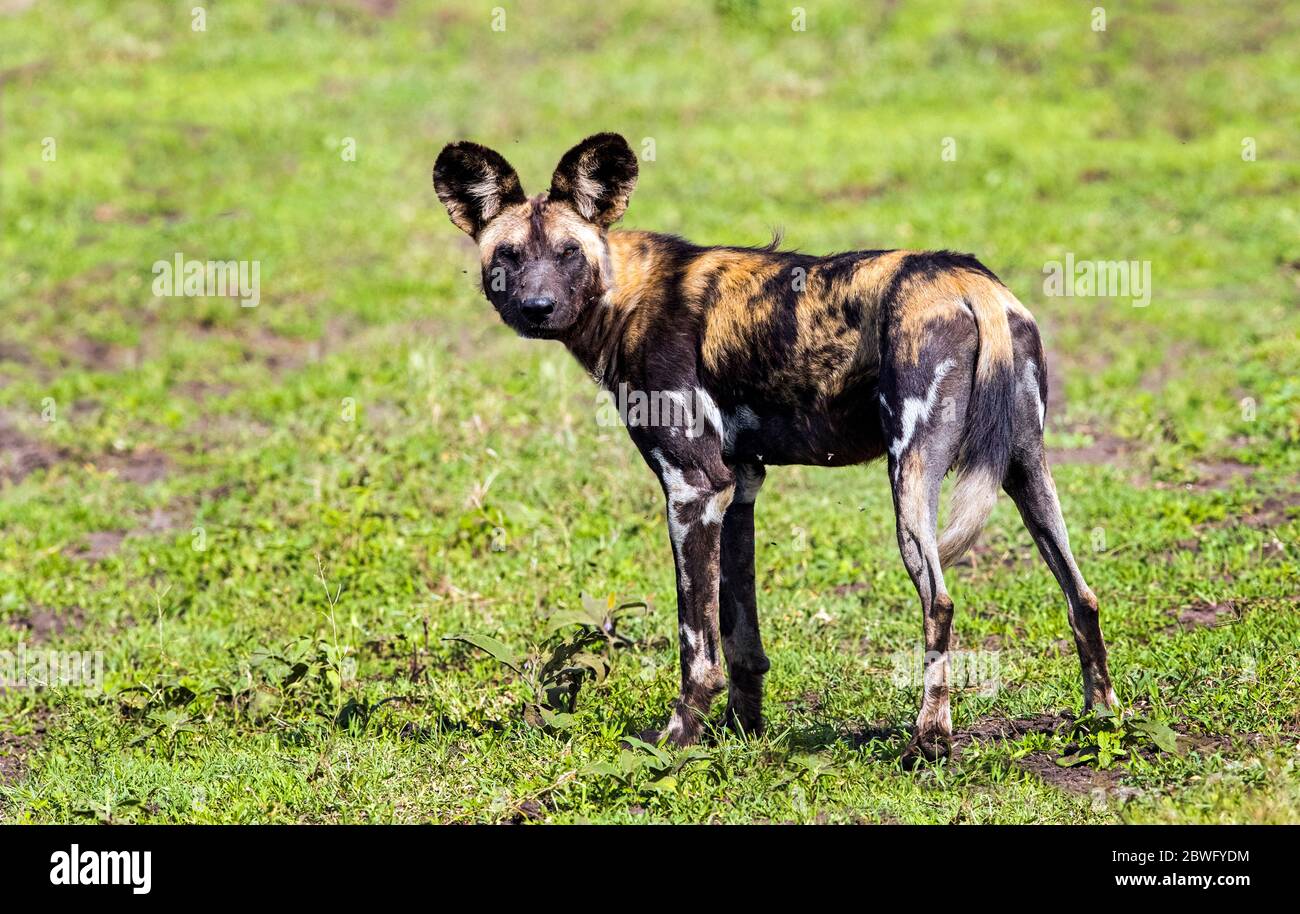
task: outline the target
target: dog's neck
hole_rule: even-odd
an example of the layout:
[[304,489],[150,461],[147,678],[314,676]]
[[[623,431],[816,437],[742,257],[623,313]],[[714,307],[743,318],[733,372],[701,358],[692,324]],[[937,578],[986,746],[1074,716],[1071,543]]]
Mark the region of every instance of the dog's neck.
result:
[[607,254],[602,271],[602,289],[586,307],[565,344],[584,368],[601,384],[610,387],[623,379],[625,356],[641,342],[650,314],[662,303],[665,294],[665,277],[671,274],[664,268],[662,252],[651,233],[635,231],[612,231],[606,235]]

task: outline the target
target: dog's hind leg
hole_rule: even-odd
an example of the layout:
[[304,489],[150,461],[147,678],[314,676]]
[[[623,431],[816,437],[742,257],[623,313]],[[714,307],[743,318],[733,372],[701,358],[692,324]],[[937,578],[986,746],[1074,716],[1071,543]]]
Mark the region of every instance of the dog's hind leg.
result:
[[1018,370],[1016,434],[1004,487],[1016,504],[1027,528],[1067,599],[1069,621],[1081,662],[1085,711],[1099,704],[1111,709],[1119,705],[1108,671],[1107,650],[1100,627],[1098,600],[1086,583],[1073,557],[1057,493],[1047,461],[1042,437],[1046,397],[1045,373],[1040,368],[1043,356],[1035,336],[1034,343],[1027,352],[1017,351]]
[[1054,483],[1040,445],[1037,456],[1013,456],[1006,483],[1006,490],[1015,502],[1030,533],[1067,599],[1069,624],[1072,630],[1082,669],[1085,711],[1099,704],[1111,709],[1119,704],[1108,671],[1107,650],[1100,627],[1098,600],[1086,583],[1074,559]]
[[889,464],[900,554],[921,602],[924,636],[923,694],[914,736],[904,751],[903,762],[908,768],[921,758],[934,760],[949,753],[952,733],[949,693],[949,656],[954,606],[944,584],[937,533],[937,515],[941,484],[960,447],[970,374],[957,368],[956,359],[947,359],[921,367],[887,371],[881,378],[882,421],[890,439]]
[[[923,616],[924,637],[923,694],[914,736],[904,753],[904,763],[911,766],[920,756],[932,761],[949,753],[952,730],[949,694],[949,655],[954,607],[945,585],[939,559],[936,519],[939,490],[946,466],[931,468],[919,448],[899,462],[893,489],[899,549],[910,577],[920,599]],[[891,473],[896,462],[891,458]]]
[[724,519],[721,534],[720,626],[728,675],[728,700],[723,723],[745,734],[760,734],[763,727],[762,710],[763,678],[770,665],[761,643],[756,602],[754,558],[754,502],[766,475],[762,465],[745,465],[735,466],[735,493]]

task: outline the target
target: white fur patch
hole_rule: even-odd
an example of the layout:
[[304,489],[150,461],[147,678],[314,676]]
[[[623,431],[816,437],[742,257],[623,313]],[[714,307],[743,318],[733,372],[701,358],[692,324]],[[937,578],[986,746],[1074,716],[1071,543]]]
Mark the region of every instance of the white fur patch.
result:
[[595,169],[597,163],[593,152],[589,150],[583,155],[578,164],[573,191],[573,199],[580,213],[589,220],[594,218],[596,214],[596,201],[603,191],[603,186],[592,177],[592,173]]
[[982,467],[975,470],[959,472],[953,490],[949,517],[938,545],[940,566],[945,569],[962,556],[976,541],[995,505],[1001,482]]
[[[684,548],[686,538],[692,525],[678,520],[677,509],[685,505],[707,498],[700,522],[704,524],[721,524],[726,511],[734,494],[734,486],[730,486],[720,492],[698,489],[687,482],[681,470],[668,462],[659,448],[651,450],[651,456],[659,465],[668,501],[667,515],[670,537],[679,554]],[[684,592],[690,592],[691,583],[688,575],[681,571],[681,585]]]
[[909,397],[904,400],[902,408],[900,436],[890,445],[890,452],[895,460],[895,475],[897,475],[902,465],[898,462],[903,452],[911,441],[919,424],[928,420],[936,402],[940,385],[945,376],[955,367],[955,360],[947,359],[938,365],[925,398]]
[[692,682],[701,683],[709,681],[715,673],[716,664],[710,661],[705,652],[699,651],[694,654],[688,675]]
[[1027,359],[1020,385],[1021,390],[1026,396],[1032,395],[1038,411],[1040,430],[1045,427],[1045,403],[1040,399],[1037,366],[1032,359]]
[[951,715],[948,688],[948,673],[949,659],[945,652],[932,660],[924,669],[923,680],[922,706],[917,721],[918,732],[928,732],[936,729],[945,734],[951,734]]
[[[662,479],[667,493],[668,507],[667,513],[670,535],[673,543],[680,551],[683,547],[690,527],[677,519],[676,509],[697,499],[699,495],[695,488],[686,482],[681,471],[667,462],[660,450],[656,448],[651,453],[660,466]],[[689,589],[689,579],[683,578],[683,589]]]
[[706,390],[698,387],[694,389],[695,402],[703,412],[706,420],[713,428],[720,439],[724,439],[724,425],[722,415],[716,403]]
[[481,219],[485,223],[498,213],[500,206],[498,175],[490,172],[479,181],[466,186],[466,192],[479,200],[481,205]]
[[679,632],[681,637],[694,652],[698,646],[698,637],[693,629],[683,623],[679,628]]
[[702,524],[721,524],[727,508],[731,503],[734,493],[734,487],[729,487],[715,494],[709,499],[701,518]]

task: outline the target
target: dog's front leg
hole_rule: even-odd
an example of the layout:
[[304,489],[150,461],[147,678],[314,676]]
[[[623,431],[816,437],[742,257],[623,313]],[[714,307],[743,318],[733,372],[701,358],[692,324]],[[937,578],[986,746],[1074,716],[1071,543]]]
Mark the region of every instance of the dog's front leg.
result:
[[665,731],[647,734],[653,742],[662,737],[682,747],[697,742],[713,701],[725,686],[719,630],[719,581],[720,539],[723,520],[734,493],[734,476],[717,453],[682,447],[680,441],[675,448],[650,447],[648,457],[664,489],[669,530],[676,570],[681,676],[681,689]]

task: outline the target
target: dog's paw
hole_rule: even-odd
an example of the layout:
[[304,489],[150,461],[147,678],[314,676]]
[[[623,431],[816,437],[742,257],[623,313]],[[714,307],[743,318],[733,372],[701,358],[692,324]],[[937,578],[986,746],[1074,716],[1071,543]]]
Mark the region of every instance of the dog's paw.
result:
[[729,701],[722,715],[715,723],[716,728],[729,730],[739,735],[747,737],[754,737],[761,736],[764,730],[764,721],[762,715],[751,707],[746,707],[743,703],[739,705]]
[[951,755],[951,739],[950,735],[939,732],[914,735],[901,754],[900,760],[904,769],[911,770],[923,761],[932,763]]
[[[661,729],[647,728],[639,732],[634,736],[637,741],[654,746],[658,746],[665,741],[665,731]],[[628,738],[624,738],[620,743],[620,747],[624,749],[631,749],[635,748]]]

